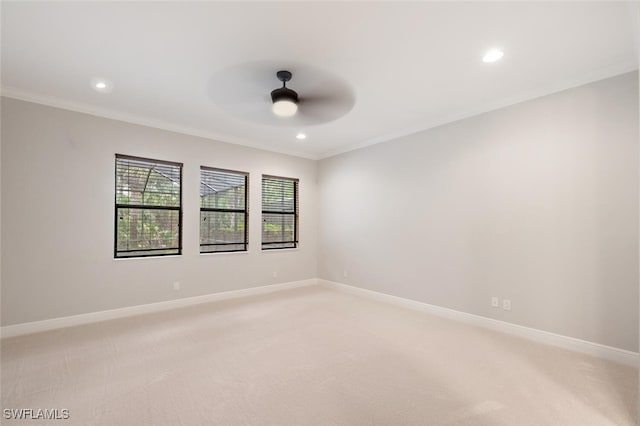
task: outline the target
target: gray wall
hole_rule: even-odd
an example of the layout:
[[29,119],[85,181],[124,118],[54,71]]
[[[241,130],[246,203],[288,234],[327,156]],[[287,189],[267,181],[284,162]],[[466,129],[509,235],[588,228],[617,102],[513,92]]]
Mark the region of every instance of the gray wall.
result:
[[[319,169],[320,243],[319,274],[322,278],[634,351],[638,350],[638,78],[634,72],[505,108],[381,144],[322,160]],[[490,307],[490,296],[512,299],[512,312]]]
[[[629,73],[321,161],[316,162],[3,98],[2,105],[1,189],[2,325],[7,325],[320,276],[332,280],[630,350],[638,351],[638,74]],[[184,162],[184,255],[179,257],[113,260],[113,219],[114,153]],[[201,164],[250,172],[250,252],[241,254],[198,255],[198,168]],[[301,248],[293,251],[267,252],[260,251],[260,177],[262,173],[301,178]],[[490,296],[512,299],[513,310],[509,312],[489,307]],[[182,291],[174,292],[172,282],[182,281]]]
[[[2,325],[7,325],[263,285],[317,277],[317,213],[316,162],[120,122],[44,106],[3,98],[2,107]],[[113,260],[114,218],[114,153],[183,162],[184,251],[181,257]],[[250,172],[250,252],[238,254],[199,254],[199,165]],[[262,173],[300,178],[301,242],[299,250],[261,252],[260,182]],[[181,280],[182,289],[174,292],[172,283]]]

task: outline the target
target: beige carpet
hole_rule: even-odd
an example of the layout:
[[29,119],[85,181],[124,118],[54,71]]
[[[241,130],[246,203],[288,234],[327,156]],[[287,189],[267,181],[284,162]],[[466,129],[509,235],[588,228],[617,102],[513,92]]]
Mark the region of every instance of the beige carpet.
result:
[[266,295],[196,306],[177,310],[3,340],[1,366],[2,408],[69,409],[69,421],[0,421],[4,424],[147,425],[558,425],[636,425],[637,370],[585,356],[320,287],[308,287]]

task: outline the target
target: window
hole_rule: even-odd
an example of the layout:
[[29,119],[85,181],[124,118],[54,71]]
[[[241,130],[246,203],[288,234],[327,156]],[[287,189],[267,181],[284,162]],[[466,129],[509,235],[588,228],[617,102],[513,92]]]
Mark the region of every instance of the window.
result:
[[200,197],[201,201],[200,216],[200,253],[247,251],[248,237],[248,207],[247,196],[248,174],[240,172],[201,167],[200,174]]
[[114,257],[119,258],[170,255],[181,254],[182,244],[181,232],[182,228],[181,187],[182,164],[127,156],[116,154],[116,164],[115,229],[115,244]]
[[298,241],[298,179],[293,179],[268,176],[263,176],[262,181],[262,249],[274,249],[293,248],[297,247]]

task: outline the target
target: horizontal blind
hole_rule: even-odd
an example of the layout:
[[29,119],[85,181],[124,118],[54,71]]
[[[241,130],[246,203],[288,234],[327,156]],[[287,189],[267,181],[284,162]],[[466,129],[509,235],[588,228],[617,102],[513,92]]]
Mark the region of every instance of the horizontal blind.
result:
[[262,183],[262,208],[263,212],[296,213],[297,202],[296,193],[298,181],[293,179],[270,177],[264,176]]
[[211,168],[202,166],[200,173],[200,197],[201,201],[200,224],[200,253],[239,251],[246,251],[248,240],[248,222],[247,195],[248,173]]
[[181,176],[182,164],[164,162],[116,155],[116,191],[118,204],[128,204],[148,206],[180,206]]
[[298,180],[296,179],[267,176],[263,176],[262,183],[262,249],[296,248],[298,241]]
[[116,154],[115,184],[116,188],[115,205],[115,257],[136,257],[181,254],[181,235],[182,221],[181,198],[181,186],[182,164],[127,156]]
[[229,210],[237,209],[244,210],[246,201],[244,196],[238,197],[239,192],[244,195],[246,192],[247,174],[242,172],[238,172],[201,167],[200,182],[200,187],[201,207],[206,208],[223,208]]

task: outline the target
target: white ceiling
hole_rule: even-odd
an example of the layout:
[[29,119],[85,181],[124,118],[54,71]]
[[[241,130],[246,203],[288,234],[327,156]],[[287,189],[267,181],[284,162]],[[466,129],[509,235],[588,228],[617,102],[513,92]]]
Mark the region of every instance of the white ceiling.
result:
[[[638,68],[631,4],[622,2],[516,3],[499,2],[439,3],[366,2],[348,3],[251,3],[81,2],[59,3],[2,2],[2,90],[4,95],[211,138],[309,158],[321,158],[541,95]],[[244,93],[255,87],[256,104],[269,108],[269,91],[279,86],[273,74],[266,77],[266,84],[241,79],[255,70],[255,63],[295,71],[290,87],[304,86],[305,69],[317,70],[337,78],[356,100],[351,110],[336,120],[317,125],[282,125],[282,121],[248,121],[216,98],[219,76],[229,76],[228,70],[241,70],[231,83]],[[90,87],[91,78],[106,77],[115,84],[111,94],[99,94]],[[481,55],[494,45],[505,49],[503,61],[484,65]],[[294,137],[301,130],[309,136],[304,142]]]

